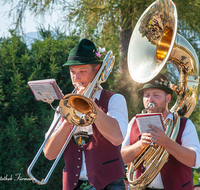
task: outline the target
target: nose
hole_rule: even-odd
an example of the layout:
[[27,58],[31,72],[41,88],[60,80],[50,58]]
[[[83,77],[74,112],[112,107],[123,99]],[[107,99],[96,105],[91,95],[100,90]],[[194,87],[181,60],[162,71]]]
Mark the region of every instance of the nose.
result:
[[148,103],[153,102],[154,102],[154,100],[153,95],[149,94],[149,95],[146,99],[146,100]]
[[73,78],[73,81],[78,82],[80,82],[81,79],[79,74],[77,73],[75,74],[74,74],[72,78]]
[[150,93],[149,98],[149,100],[153,100],[153,97]]

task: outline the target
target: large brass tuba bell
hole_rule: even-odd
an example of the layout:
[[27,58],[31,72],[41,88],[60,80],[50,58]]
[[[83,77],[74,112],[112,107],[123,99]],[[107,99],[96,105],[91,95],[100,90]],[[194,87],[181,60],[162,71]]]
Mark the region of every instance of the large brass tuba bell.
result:
[[[131,76],[137,83],[146,83],[155,77],[165,66],[167,62],[175,66],[179,75],[179,85],[171,84],[172,89],[177,95],[177,99],[175,105],[169,110],[175,114],[176,121],[166,121],[166,133],[171,139],[175,140],[179,130],[180,115],[181,116],[189,117],[193,111],[198,100],[199,86],[199,61],[194,49],[185,38],[178,34],[177,33],[177,12],[175,4],[170,0],[157,0],[148,7],[142,15],[136,25],[132,34],[128,50],[128,68]],[[149,147],[140,154],[131,164],[128,178],[131,189],[141,189],[146,187],[153,180],[167,160],[169,155],[167,151],[161,147],[156,145],[152,147]],[[135,171],[144,160],[146,171],[139,179],[135,179]]]

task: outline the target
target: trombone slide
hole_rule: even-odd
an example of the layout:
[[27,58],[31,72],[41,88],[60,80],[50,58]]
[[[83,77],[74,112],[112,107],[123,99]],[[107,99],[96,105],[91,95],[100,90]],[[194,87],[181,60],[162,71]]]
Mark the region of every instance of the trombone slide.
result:
[[31,174],[32,169],[39,157],[41,153],[42,151],[43,153],[43,148],[44,148],[51,135],[61,118],[61,115],[60,115],[57,120],[54,126],[49,134],[38,151],[30,165],[27,170],[27,172],[29,176],[33,181],[33,182],[38,184],[39,185],[45,185],[48,181],[52,173],[61,157],[70,140],[74,133],[77,127],[78,126],[74,126],[72,130],[64,144],[57,157],[49,171],[45,178],[40,181],[34,177],[32,173]]

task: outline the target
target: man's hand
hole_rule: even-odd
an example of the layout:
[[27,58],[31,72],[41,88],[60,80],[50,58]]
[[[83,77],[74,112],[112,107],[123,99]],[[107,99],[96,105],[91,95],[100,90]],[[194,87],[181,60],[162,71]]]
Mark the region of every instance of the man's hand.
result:
[[169,138],[165,133],[165,132],[154,126],[150,125],[149,124],[149,128],[153,129],[147,132],[149,133],[151,137],[151,141],[157,144],[157,145],[166,146],[164,145],[168,142]]
[[152,141],[158,145],[160,145],[164,147],[169,153],[170,154],[175,157],[178,161],[185,165],[190,167],[195,165],[196,155],[195,151],[193,149],[185,147],[179,144],[175,141],[171,139],[166,135],[164,131],[161,130],[154,126],[149,126],[149,127],[154,130],[150,130],[149,132],[151,135]]
[[153,142],[152,141],[151,135],[148,131],[147,133],[143,133],[141,136],[141,140],[140,138],[142,148],[144,148]]

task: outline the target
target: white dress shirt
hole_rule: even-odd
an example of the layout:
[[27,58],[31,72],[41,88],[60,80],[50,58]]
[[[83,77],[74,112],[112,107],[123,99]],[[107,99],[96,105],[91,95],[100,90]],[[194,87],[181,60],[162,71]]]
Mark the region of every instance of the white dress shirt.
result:
[[[198,137],[195,126],[194,125],[189,118],[186,123],[186,125],[182,135],[181,140],[182,146],[187,147],[195,151],[196,155],[196,161],[194,166],[191,167],[194,168],[199,168],[200,166],[200,145]],[[164,188],[162,181],[160,171],[158,174],[151,183],[148,187],[151,188],[165,189]],[[130,134],[132,125],[135,118],[135,117],[129,122],[126,136],[122,144],[122,148],[130,145]],[[168,118],[173,119],[173,115],[174,114],[170,113],[165,120],[165,122]]]

